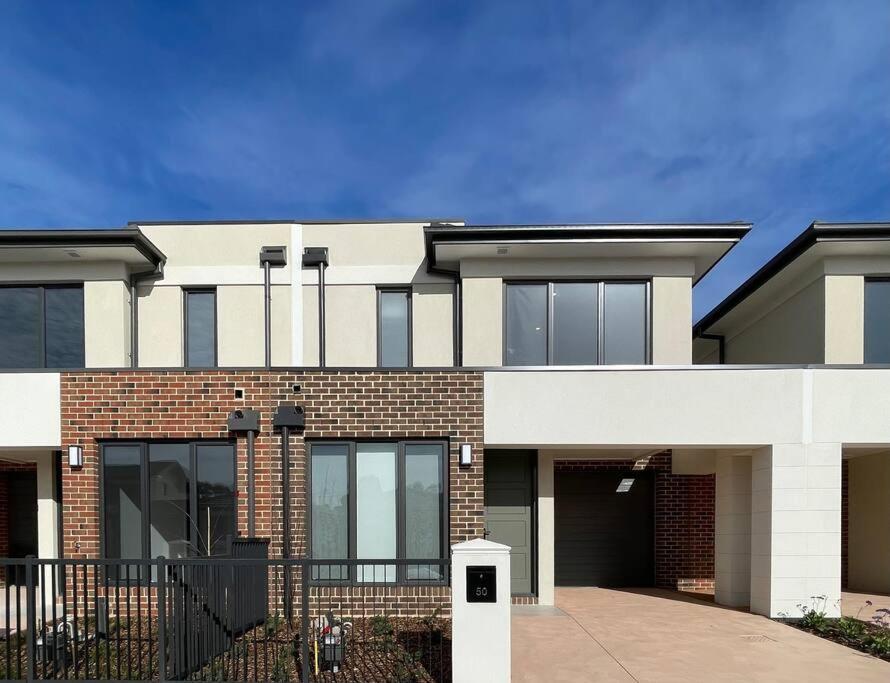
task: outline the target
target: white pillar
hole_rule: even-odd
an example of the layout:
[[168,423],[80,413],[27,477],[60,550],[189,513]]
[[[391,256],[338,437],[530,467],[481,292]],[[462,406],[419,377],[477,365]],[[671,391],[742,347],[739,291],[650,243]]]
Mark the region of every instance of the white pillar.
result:
[[751,506],[752,488],[750,455],[737,455],[719,454],[716,459],[715,534],[715,600],[718,604],[737,607],[750,605],[751,565]]
[[[510,547],[481,539],[475,539],[452,546],[452,670],[454,683],[474,683],[481,680],[490,683],[509,683],[511,676],[511,638]],[[495,567],[495,602],[468,602],[467,576],[469,567]]]
[[555,564],[554,541],[555,528],[554,505],[554,460],[553,455],[538,451],[537,485],[538,505],[537,515],[538,519],[538,574],[537,578],[538,596],[538,604],[545,605],[554,605],[554,580]]
[[[752,463],[752,528],[751,611],[773,617],[801,615],[800,605],[822,607],[829,617],[840,617],[841,517],[841,445],[836,443],[779,444],[756,451]],[[813,596],[824,596],[815,606]]]

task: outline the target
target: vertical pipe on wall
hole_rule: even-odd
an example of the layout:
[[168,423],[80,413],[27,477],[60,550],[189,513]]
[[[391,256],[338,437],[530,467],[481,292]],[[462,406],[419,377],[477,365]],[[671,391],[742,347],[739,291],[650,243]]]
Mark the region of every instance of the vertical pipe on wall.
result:
[[270,370],[271,366],[271,286],[270,263],[267,259],[264,264],[264,301],[265,323],[265,368]]
[[[289,451],[289,426],[281,426],[282,452],[282,490],[283,502],[282,555],[285,560],[290,559],[290,474]],[[290,621],[292,617],[292,606],[290,584],[290,577],[291,569],[288,565],[284,567],[284,583],[286,619]],[[304,601],[307,596],[303,596]]]
[[255,474],[254,443],[255,435],[253,430],[248,430],[247,434],[248,464],[248,536],[255,539],[255,484],[254,480]]
[[326,264],[323,260],[318,263],[318,269],[319,287],[318,291],[319,325],[319,367],[326,368],[325,353],[325,270]]

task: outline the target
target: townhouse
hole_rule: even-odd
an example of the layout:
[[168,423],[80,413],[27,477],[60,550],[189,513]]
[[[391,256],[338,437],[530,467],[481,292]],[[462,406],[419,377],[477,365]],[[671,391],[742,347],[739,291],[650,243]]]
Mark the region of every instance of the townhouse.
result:
[[[880,366],[888,328],[882,304],[888,226],[815,226],[692,329],[692,287],[748,232],[749,224],[647,225],[472,225],[443,219],[357,222],[281,221],[135,224],[111,230],[0,231],[0,555],[83,558],[127,558],[225,554],[234,537],[270,537],[272,555],[332,559],[441,557],[457,542],[482,536],[510,545],[513,600],[553,604],[555,586],[642,585],[714,591],[717,601],[775,617],[818,594],[840,601],[843,563],[861,588],[877,589],[874,563],[873,524],[887,517],[867,463],[883,469],[889,440],[890,376]],[[372,567],[397,597],[414,582],[448,583],[439,568]],[[349,579],[368,581],[360,565]]]

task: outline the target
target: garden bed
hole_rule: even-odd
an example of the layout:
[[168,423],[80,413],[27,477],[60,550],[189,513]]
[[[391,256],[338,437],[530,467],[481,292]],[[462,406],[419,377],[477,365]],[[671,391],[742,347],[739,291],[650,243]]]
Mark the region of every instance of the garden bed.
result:
[[[863,621],[857,618],[847,616],[835,619],[825,616],[825,597],[813,597],[814,605],[810,607],[801,606],[802,618],[783,618],[778,621],[831,641],[871,655],[877,658],[890,662],[890,609],[878,609],[871,621]],[[866,607],[871,607],[871,602],[867,601],[859,613]]]

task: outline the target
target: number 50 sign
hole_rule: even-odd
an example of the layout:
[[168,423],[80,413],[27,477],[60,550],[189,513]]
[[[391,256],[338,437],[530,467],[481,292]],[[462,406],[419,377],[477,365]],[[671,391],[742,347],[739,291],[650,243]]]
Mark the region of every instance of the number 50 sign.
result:
[[497,601],[496,594],[496,566],[468,566],[466,569],[466,578],[467,594],[466,599],[468,603],[494,603]]

